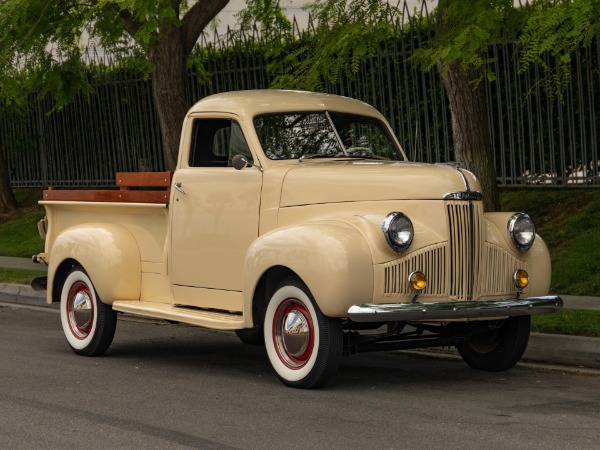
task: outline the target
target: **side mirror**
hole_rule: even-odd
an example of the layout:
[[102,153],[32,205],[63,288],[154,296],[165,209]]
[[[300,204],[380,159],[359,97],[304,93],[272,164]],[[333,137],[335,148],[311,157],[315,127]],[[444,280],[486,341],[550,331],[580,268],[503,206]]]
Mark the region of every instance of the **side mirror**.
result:
[[263,171],[262,167],[254,164],[250,162],[242,155],[238,154],[239,155],[235,155],[232,159],[232,165],[235,169],[240,170],[244,168],[249,166],[253,167],[257,167],[261,172]]
[[239,155],[235,155],[232,159],[232,165],[236,170],[240,170],[246,167],[250,164],[245,158],[243,155],[237,154]]

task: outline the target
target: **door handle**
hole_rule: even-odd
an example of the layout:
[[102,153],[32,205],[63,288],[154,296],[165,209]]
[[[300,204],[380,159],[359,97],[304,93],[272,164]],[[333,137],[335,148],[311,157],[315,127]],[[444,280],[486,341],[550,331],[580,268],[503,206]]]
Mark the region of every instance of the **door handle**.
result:
[[187,191],[186,193],[181,187],[182,183],[180,182],[178,182],[174,184],[176,190],[181,193],[185,195],[187,195]]

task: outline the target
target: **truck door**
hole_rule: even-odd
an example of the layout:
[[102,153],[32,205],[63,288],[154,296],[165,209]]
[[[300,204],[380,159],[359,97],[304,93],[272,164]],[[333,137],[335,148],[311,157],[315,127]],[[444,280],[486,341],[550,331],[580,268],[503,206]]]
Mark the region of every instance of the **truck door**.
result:
[[242,292],[244,259],[251,242],[258,237],[262,174],[257,167],[249,167],[243,170],[235,170],[230,163],[234,155],[242,154],[251,162],[253,158],[239,123],[231,118],[198,118],[193,121],[187,161],[181,161],[173,180],[176,187],[172,204],[171,243],[171,277],[175,303],[208,308],[241,311],[243,302]]

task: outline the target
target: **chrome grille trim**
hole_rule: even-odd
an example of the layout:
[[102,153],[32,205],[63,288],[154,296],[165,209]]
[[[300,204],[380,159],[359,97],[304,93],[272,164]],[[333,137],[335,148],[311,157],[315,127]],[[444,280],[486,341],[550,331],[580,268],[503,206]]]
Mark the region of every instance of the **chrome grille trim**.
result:
[[481,269],[481,239],[483,232],[482,228],[483,206],[481,202],[446,201],[447,222],[449,234],[449,252],[447,266],[450,272],[449,276],[450,282],[448,293],[449,297],[455,300],[470,300],[476,297],[477,293],[476,285]]

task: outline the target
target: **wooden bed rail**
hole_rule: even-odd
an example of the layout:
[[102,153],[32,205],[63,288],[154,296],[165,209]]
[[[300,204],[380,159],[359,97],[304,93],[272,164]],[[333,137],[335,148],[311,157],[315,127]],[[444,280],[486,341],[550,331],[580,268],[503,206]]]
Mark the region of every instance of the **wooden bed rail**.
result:
[[116,174],[116,182],[118,189],[89,190],[83,189],[72,190],[66,189],[55,189],[51,187],[43,192],[43,200],[66,201],[111,202],[148,203],[169,204],[170,190],[173,172],[120,172]]

